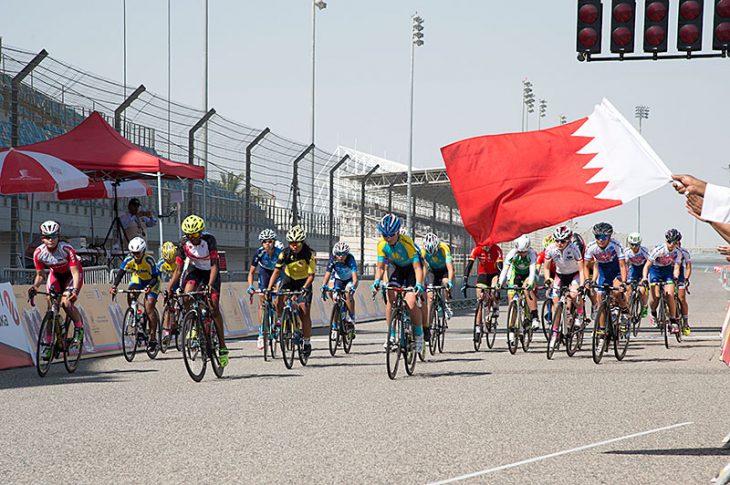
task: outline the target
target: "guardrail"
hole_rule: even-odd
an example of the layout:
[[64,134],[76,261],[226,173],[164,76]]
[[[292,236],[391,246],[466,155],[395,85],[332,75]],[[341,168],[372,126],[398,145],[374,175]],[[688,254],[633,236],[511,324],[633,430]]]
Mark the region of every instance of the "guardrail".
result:
[[[0,281],[5,282],[9,282],[14,285],[31,285],[34,281],[36,274],[36,269],[8,268],[0,269]],[[84,283],[89,284],[107,284],[111,282],[111,273],[106,266],[83,267],[84,275]]]

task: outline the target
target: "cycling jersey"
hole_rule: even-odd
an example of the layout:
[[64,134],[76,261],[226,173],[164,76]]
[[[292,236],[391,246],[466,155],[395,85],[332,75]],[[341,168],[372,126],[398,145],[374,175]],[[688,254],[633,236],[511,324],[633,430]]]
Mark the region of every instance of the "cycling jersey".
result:
[[546,263],[549,261],[555,263],[556,273],[564,275],[573,274],[579,272],[578,263],[584,260],[583,259],[579,249],[574,243],[569,243],[562,251],[558,248],[557,243],[552,243],[545,249],[545,259]]
[[435,255],[432,255],[421,248],[420,252],[422,257],[426,262],[430,270],[443,270],[447,268],[447,263],[453,261],[449,247],[445,243],[441,242]]
[[175,262],[169,263],[163,258],[160,258],[157,262],[156,266],[160,275],[166,275],[170,278],[178,266]]
[[[546,258],[546,251],[544,250],[537,254],[536,261],[536,265],[541,265],[545,264]],[[556,273],[556,268],[555,261],[550,261],[550,268],[549,270],[551,275],[555,275]]]
[[682,247],[677,248],[681,255],[681,259],[679,261],[682,266],[680,269],[683,269],[687,264],[691,264],[691,255],[689,251]]
[[504,267],[500,275],[499,284],[503,285],[509,276],[512,281],[512,276],[521,276],[520,280],[528,279],[531,283],[535,281],[536,267],[536,254],[533,249],[528,249],[527,254],[521,256],[515,248],[510,251],[506,257]]
[[131,254],[128,254],[123,261],[121,265],[119,274],[129,271],[140,280],[147,281],[158,278],[159,274],[156,262],[152,256],[148,254],[144,255],[140,262],[137,262]]
[[326,272],[331,273],[335,281],[348,281],[353,278],[352,274],[357,272],[357,264],[354,256],[349,252],[343,262],[338,261],[334,254],[331,255],[327,265]]
[[640,246],[638,252],[634,252],[634,250],[630,247],[626,248],[624,252],[625,260],[633,266],[643,266],[649,257],[650,255],[648,250],[645,246]]
[[299,253],[294,253],[291,248],[284,249],[280,255],[275,268],[282,270],[284,274],[292,280],[306,280],[310,274],[315,274],[315,259],[313,253],[307,247],[303,247]]
[[650,254],[649,260],[654,266],[661,267],[670,266],[681,262],[681,254],[676,247],[671,253],[668,249],[666,244],[660,244],[655,247]]
[[269,256],[264,248],[260,247],[255,253],[251,262],[251,266],[258,266],[263,269],[273,271],[275,268],[280,255],[283,250],[274,246],[273,254]]
[[377,246],[377,257],[378,262],[384,262],[386,259],[396,266],[402,267],[406,267],[420,261],[420,253],[418,252],[414,243],[408,236],[400,235],[395,245],[391,245],[382,237]]
[[36,270],[40,271],[47,268],[56,273],[69,273],[71,266],[81,266],[78,258],[72,246],[68,243],[63,241],[59,241],[54,251],[49,250],[45,244],[41,244],[34,252],[34,261]]
[[185,258],[189,258],[190,264],[199,269],[209,271],[211,268],[211,260],[218,258],[217,245],[215,237],[208,233],[203,233],[200,237],[200,242],[197,246],[191,242],[187,236],[183,236],[177,248],[176,264],[181,265],[185,263]]
[[498,263],[503,261],[502,249],[496,245],[492,245],[487,251],[484,246],[476,246],[473,248],[469,257],[470,261],[479,260],[478,275],[485,274],[493,274],[499,272]]
[[594,261],[598,262],[599,273],[605,271],[618,271],[620,262],[625,260],[623,249],[620,243],[612,237],[604,250],[600,248],[596,240],[591,241],[588,245],[585,252],[585,261],[589,262]]

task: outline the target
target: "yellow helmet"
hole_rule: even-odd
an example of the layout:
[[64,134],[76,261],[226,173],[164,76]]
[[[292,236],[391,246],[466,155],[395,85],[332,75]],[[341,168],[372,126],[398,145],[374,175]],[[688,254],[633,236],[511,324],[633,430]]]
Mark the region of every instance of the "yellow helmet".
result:
[[292,242],[301,242],[305,241],[306,237],[306,232],[298,225],[293,227],[287,232],[286,237],[287,241],[291,243]]
[[199,233],[203,231],[205,227],[205,223],[203,219],[196,215],[189,215],[183,222],[181,226],[182,232],[187,235],[192,234]]
[[553,235],[549,235],[545,237],[544,238],[542,242],[543,248],[546,248],[555,241],[555,239]]
[[163,244],[161,252],[162,258],[169,263],[175,259],[177,251],[176,247],[173,242],[168,241]]

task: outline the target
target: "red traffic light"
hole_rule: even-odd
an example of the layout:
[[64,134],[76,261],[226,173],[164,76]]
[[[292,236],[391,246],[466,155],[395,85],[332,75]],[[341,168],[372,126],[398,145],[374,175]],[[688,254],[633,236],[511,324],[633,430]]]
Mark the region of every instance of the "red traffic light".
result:
[[626,2],[622,2],[614,6],[613,11],[613,15],[614,19],[618,22],[624,23],[630,21],[634,14],[635,7]]
[[680,51],[699,51],[702,47],[703,0],[680,0],[679,9],[678,26],[677,49]]
[[713,50],[722,50],[726,51],[730,50],[730,0],[715,0],[714,24],[713,31]]
[[635,1],[617,0],[612,0],[611,35],[611,52],[624,53],[630,53],[634,51],[635,13],[636,7]]
[[601,47],[602,0],[579,0],[578,4],[577,41],[576,48],[578,53],[601,53]]
[[655,53],[667,51],[668,14],[669,0],[657,0],[655,1],[647,1],[645,5],[644,26],[644,36],[643,51],[648,52]]
[[591,4],[587,4],[580,7],[578,15],[580,21],[587,24],[591,24],[598,20],[599,14],[599,10],[596,5]]
[[646,6],[646,17],[653,22],[660,22],[667,18],[667,7],[666,2],[655,1],[650,4]]

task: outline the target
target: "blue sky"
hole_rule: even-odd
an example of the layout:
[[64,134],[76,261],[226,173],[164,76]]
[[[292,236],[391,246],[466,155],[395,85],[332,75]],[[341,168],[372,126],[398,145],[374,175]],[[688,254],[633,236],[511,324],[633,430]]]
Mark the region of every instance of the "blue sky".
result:
[[[490,1],[330,0],[326,9],[317,13],[316,144],[331,151],[339,144],[405,163],[408,155],[408,112],[411,15],[417,11],[425,20],[425,45],[416,50],[414,161],[416,167],[442,166],[439,148],[470,136],[520,131],[522,79],[530,79],[537,97],[548,100],[548,113],[541,126],[554,126],[562,113],[570,121],[586,116],[605,96],[632,122],[636,104],[650,106],[650,116],[643,126],[644,136],[673,172],[688,172],[717,183],[728,184],[730,157],[726,145],[730,100],[727,95],[730,59],[579,63],[575,54],[576,0],[501,2]],[[225,116],[254,127],[270,127],[279,134],[305,142],[309,140],[310,95],[311,7],[310,0],[210,0],[210,106]],[[35,51],[44,48],[55,58],[110,79],[123,80],[123,1],[73,0],[65,2],[36,0],[29,2],[6,2],[0,21],[0,34],[5,44]],[[131,87],[144,83],[148,90],[167,95],[167,0],[127,0],[127,82]],[[177,0],[172,3],[172,99],[195,107],[203,107],[203,0]],[[658,241],[669,224],[678,227],[691,243],[693,219],[685,213],[683,200],[669,186],[642,199],[642,229],[648,242]],[[625,233],[636,228],[636,203],[582,219],[584,226],[605,218]],[[705,3],[704,52],[711,47],[712,0]],[[669,52],[676,52],[676,2],[671,2]],[[716,244],[720,239],[701,223],[698,234],[699,243]],[[604,0],[604,55],[607,51],[609,0]],[[643,2],[638,2],[637,33],[643,24]],[[529,128],[538,126],[533,114]]]

